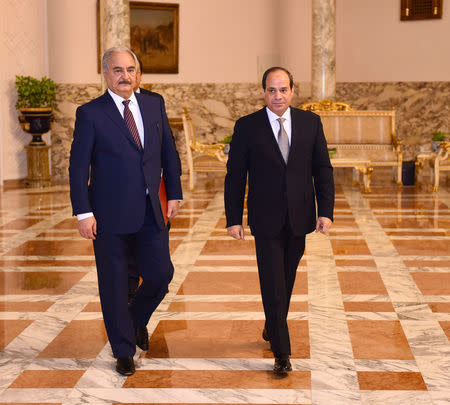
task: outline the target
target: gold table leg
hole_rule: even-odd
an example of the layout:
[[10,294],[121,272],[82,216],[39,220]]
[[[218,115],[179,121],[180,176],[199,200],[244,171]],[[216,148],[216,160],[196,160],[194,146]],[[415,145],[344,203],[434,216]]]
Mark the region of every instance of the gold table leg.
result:
[[354,168],[363,178],[364,192],[369,193],[371,192],[371,179],[372,177],[373,167],[369,166],[358,166]]

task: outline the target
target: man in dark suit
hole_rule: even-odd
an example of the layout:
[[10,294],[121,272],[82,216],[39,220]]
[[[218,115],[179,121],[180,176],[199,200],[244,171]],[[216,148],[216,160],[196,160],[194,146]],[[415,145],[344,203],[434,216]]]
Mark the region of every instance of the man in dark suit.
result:
[[138,93],[146,94],[151,95],[156,95],[158,94],[141,87],[140,86],[142,80],[143,70],[143,63],[140,57],[136,55],[138,61],[135,79],[134,86],[134,91]]
[[[266,107],[237,121],[231,143],[225,182],[225,204],[228,234],[236,239],[245,239],[242,221],[245,191],[248,175],[248,223],[255,240],[260,285],[266,321],[262,339],[270,342],[275,359],[274,370],[275,374],[284,374],[292,369],[289,358],[291,353],[287,316],[298,264],[304,252],[306,234],[315,230],[327,234],[333,218],[334,196],[333,172],[320,119],[315,113],[290,107],[294,89],[292,76],[285,68],[273,67],[264,72],[262,83]],[[316,200],[318,207],[318,216],[316,220]]]
[[[173,274],[173,268],[170,264],[168,233],[158,195],[161,179],[161,169],[165,174],[168,200],[167,213],[169,218],[177,214],[182,193],[175,149],[162,99],[143,96],[133,93],[133,83],[136,70],[136,56],[126,47],[117,47],[106,50],[102,62],[103,73],[108,89],[103,95],[77,109],[73,143],[71,149],[69,173],[73,214],[78,216],[78,230],[84,238],[93,240],[97,268],[99,291],[105,325],[114,356],[117,360],[116,370],[123,375],[132,375],[135,370],[133,358],[137,346],[144,350],[148,349],[148,335],[146,327],[150,317],[165,295]],[[140,275],[143,280],[130,305],[128,305],[127,269],[129,255],[135,256]]]
[[[135,258],[132,254],[129,259],[128,270],[128,300],[131,301],[132,300],[139,285],[139,272]],[[163,97],[159,94],[140,87],[142,79],[143,69],[143,65],[142,61],[140,57],[136,55],[137,61],[135,79],[133,83],[133,88],[134,92],[153,97],[159,98],[161,102],[164,106],[164,101]],[[166,194],[165,185],[162,181],[161,186],[159,193],[160,195],[160,200],[163,201],[166,196],[161,194]],[[179,168],[180,178],[182,173],[181,168],[181,162],[178,151],[176,149],[177,157],[177,161]],[[169,220],[167,220],[167,226],[169,232],[171,225]],[[172,138],[175,146],[175,139],[172,133]],[[174,265],[171,263],[172,267]]]

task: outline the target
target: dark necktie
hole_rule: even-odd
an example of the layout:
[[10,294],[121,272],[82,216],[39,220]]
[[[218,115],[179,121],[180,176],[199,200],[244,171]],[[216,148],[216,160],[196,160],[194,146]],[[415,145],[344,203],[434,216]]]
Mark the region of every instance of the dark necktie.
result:
[[137,127],[132,113],[129,107],[130,100],[125,100],[122,102],[124,105],[124,119],[130,132],[138,147],[141,151],[143,149],[142,146]]
[[280,124],[280,128],[278,134],[278,142],[279,148],[284,159],[285,163],[287,163],[289,154],[289,141],[288,136],[284,128],[283,122],[285,121],[285,118],[279,118],[276,120],[278,120]]

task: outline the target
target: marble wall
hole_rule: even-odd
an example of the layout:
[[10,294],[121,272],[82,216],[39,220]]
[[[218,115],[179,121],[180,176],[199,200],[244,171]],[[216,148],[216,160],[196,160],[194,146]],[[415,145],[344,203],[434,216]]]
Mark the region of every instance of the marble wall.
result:
[[377,82],[375,83],[337,83],[336,90],[336,99],[346,101],[356,109],[371,110],[385,110],[396,109],[396,129],[398,138],[403,141],[404,160],[413,160],[419,151],[430,150],[430,144],[431,134],[438,129],[450,133],[450,82]]
[[[399,139],[403,140],[405,160],[411,160],[421,150],[429,148],[431,133],[436,130],[450,131],[450,82],[394,82],[378,83],[336,83],[336,99],[350,103],[355,109],[372,110],[389,110],[393,108],[397,109],[397,132]],[[198,84],[154,84],[151,89],[164,96],[169,117],[180,116],[183,107],[187,107],[191,114],[200,142],[215,142],[232,133],[235,120],[241,116],[250,113],[263,106],[263,97],[260,85],[256,83],[202,83]],[[100,94],[100,85],[81,85],[61,84],[58,90],[58,105],[55,115],[55,120],[51,135],[52,141],[52,172],[54,181],[58,183],[68,182],[68,161],[76,110],[77,106],[86,102]],[[309,83],[298,83],[292,105],[297,106],[310,99],[311,88]],[[182,160],[185,160],[185,147],[184,136],[181,131],[175,131],[175,137]]]

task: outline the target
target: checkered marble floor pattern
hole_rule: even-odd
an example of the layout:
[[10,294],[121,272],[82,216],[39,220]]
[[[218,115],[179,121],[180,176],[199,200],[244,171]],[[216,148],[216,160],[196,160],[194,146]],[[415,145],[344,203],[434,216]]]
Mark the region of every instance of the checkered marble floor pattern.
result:
[[113,403],[232,404],[242,403],[281,404],[350,405],[356,404],[437,405],[450,404],[450,192],[445,186],[435,195],[420,187],[374,186],[372,194],[362,194],[357,186],[337,185],[335,221],[331,236],[308,235],[306,253],[299,266],[289,317],[292,345],[293,372],[286,378],[276,378],[272,372],[273,360],[268,343],[261,339],[264,317],[260,297],[253,240],[248,231],[246,241],[234,241],[226,236],[221,181],[211,185],[205,182],[192,193],[187,193],[180,214],[172,223],[170,241],[175,274],[169,293],[149,323],[150,349],[136,354],[137,372],[128,379],[117,374],[104,328],[97,290],[96,272],[91,243],[78,237],[75,219],[71,217],[68,188],[63,186],[40,190],[13,190],[0,193],[0,403],[105,404]]

